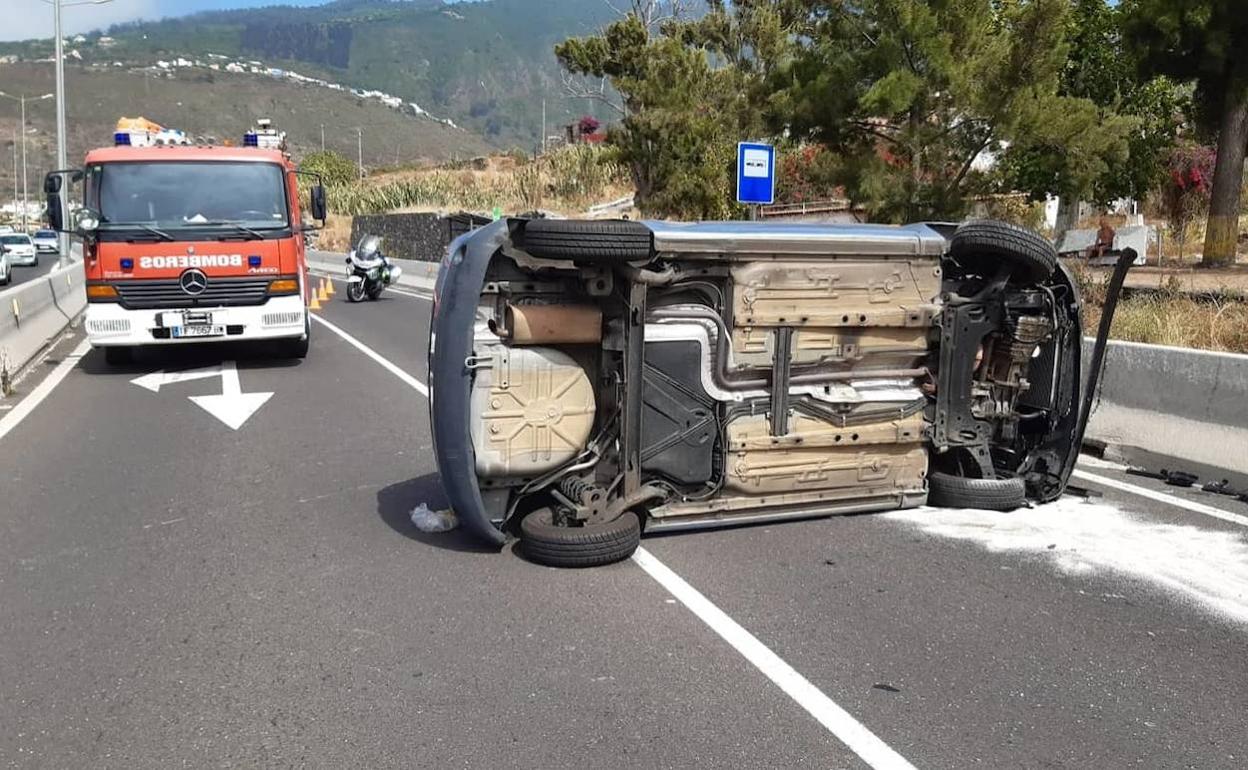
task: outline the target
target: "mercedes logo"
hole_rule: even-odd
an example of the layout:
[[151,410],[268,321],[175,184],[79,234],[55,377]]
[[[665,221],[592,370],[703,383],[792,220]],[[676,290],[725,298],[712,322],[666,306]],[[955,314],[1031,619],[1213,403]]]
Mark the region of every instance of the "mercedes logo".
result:
[[181,288],[187,295],[199,295],[205,291],[208,283],[206,275],[201,271],[197,269],[190,269],[181,274],[179,282]]

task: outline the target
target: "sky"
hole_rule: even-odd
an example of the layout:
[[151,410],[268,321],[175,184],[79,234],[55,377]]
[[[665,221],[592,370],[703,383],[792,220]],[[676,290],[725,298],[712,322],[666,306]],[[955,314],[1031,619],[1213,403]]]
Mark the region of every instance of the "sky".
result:
[[[185,15],[199,11],[254,7],[282,4],[291,5],[320,5],[327,0],[114,0],[106,5],[83,5],[63,9],[63,27],[66,34],[86,32],[120,22]],[[6,22],[0,29],[0,40],[21,40],[31,38],[51,38],[53,28],[53,8],[42,0],[0,0],[5,9]]]

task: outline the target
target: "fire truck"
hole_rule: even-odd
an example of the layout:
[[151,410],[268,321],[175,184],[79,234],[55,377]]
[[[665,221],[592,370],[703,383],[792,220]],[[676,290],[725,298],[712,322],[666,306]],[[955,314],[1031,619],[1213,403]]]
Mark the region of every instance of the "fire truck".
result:
[[[103,349],[110,365],[127,363],[136,348],[217,341],[272,341],[284,356],[303,358],[308,352],[311,327],[307,307],[312,291],[307,268],[297,168],[287,150],[284,135],[264,120],[245,134],[241,147],[191,143],[181,133],[141,120],[119,122],[113,145],[88,152],[83,169],[53,171],[45,180],[50,226],[82,237],[88,306],[83,325],[91,345]],[[60,200],[68,185],[81,182],[81,205],[68,223]],[[326,191],[314,174],[309,215],[324,223]]]

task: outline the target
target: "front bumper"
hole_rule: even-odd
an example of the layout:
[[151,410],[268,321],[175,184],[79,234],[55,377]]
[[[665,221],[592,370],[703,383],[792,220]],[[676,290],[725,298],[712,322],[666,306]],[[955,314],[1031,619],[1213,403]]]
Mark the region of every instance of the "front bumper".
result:
[[8,255],[11,265],[30,266],[38,265],[38,256],[37,252],[32,252],[28,254],[17,254],[10,251]]
[[301,338],[305,333],[308,314],[301,296],[293,295],[271,298],[262,305],[239,307],[193,308],[197,312],[212,312],[213,324],[227,327],[227,334],[223,336],[192,338],[171,338],[160,325],[160,316],[177,310],[128,310],[115,303],[90,303],[87,307],[84,324],[89,343],[95,347],[160,345],[211,342]]

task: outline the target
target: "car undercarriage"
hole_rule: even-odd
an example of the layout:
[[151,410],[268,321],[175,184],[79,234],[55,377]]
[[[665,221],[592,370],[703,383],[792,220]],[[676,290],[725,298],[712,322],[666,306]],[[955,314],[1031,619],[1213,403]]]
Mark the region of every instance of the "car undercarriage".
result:
[[1082,326],[1077,288],[1047,242],[1032,232],[998,222],[970,222],[959,227],[600,221],[511,219],[464,237],[453,244],[438,277],[430,355],[432,424],[440,471],[453,506],[474,533],[496,543],[518,534],[530,559],[559,566],[592,566],[626,557],[642,532],[937,505],[1007,510],[1062,494],[1079,447]]

